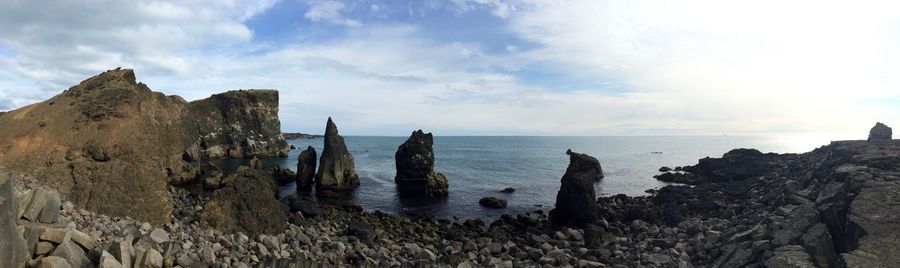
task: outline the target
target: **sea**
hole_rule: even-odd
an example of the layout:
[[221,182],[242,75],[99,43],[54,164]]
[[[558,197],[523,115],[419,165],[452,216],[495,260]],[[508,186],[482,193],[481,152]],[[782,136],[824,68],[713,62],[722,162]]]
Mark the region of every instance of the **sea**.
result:
[[[686,136],[576,137],[488,136],[484,137],[462,136],[434,136],[435,169],[446,176],[450,184],[448,197],[434,199],[402,198],[398,195],[394,179],[396,173],[394,155],[398,147],[408,137],[358,136],[347,136],[344,141],[355,160],[356,170],[360,177],[360,188],[344,194],[343,201],[355,203],[368,211],[381,211],[387,213],[461,221],[474,218],[490,221],[502,215],[542,210],[546,212],[553,208],[560,183],[569,161],[566,150],[588,154],[599,159],[606,177],[594,185],[598,197],[622,194],[634,196],[647,195],[647,189],[656,189],[669,185],[653,178],[662,166],[675,167],[696,164],[701,157],[718,157],[735,148],[753,148],[765,152],[788,153],[803,153],[830,142],[824,139],[798,137],[734,136]],[[276,165],[295,170],[300,152],[308,146],[313,146],[320,156],[323,148],[323,138],[289,140],[297,149],[290,152],[288,157],[263,159],[264,165]],[[500,210],[479,206],[479,199],[490,196],[506,199],[509,206]],[[280,197],[297,193],[296,184],[281,185]],[[224,160],[225,169],[236,169],[245,160]],[[515,193],[507,194],[498,192],[508,187],[516,189]],[[311,193],[301,192],[299,194],[314,197]]]

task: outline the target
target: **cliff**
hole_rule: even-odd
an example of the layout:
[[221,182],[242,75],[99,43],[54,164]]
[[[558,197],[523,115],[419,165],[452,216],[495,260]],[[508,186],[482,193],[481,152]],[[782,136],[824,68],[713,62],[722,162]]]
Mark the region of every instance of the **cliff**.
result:
[[[133,70],[115,69],[92,77],[48,100],[11,111],[0,118],[0,163],[17,172],[31,174],[37,179],[56,188],[79,207],[110,215],[127,216],[156,223],[168,222],[172,213],[172,206],[166,195],[166,185],[172,173],[196,158],[224,156],[217,154],[200,155],[197,149],[221,148],[235,156],[252,155],[277,155],[286,150],[277,116],[277,91],[233,92],[217,95],[209,99],[190,103],[177,96],[168,96],[150,90],[144,83],[137,83]],[[215,127],[218,122],[227,125]]]
[[247,158],[255,156],[287,156],[288,148],[287,142],[281,132],[278,111],[279,98],[277,90],[242,90],[217,94],[207,99],[196,101],[189,104],[187,114],[189,129],[197,130],[193,134],[199,137],[198,143],[199,155],[194,158]]

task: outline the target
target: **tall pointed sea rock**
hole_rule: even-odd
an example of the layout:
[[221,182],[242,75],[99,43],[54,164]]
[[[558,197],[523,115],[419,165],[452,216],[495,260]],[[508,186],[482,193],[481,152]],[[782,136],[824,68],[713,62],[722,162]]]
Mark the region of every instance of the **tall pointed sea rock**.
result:
[[320,159],[318,171],[316,175],[316,191],[322,191],[333,190],[337,191],[354,189],[359,186],[359,177],[355,170],[355,166],[353,157],[347,149],[343,138],[339,134],[336,126],[329,116],[327,123],[324,141],[324,148]]

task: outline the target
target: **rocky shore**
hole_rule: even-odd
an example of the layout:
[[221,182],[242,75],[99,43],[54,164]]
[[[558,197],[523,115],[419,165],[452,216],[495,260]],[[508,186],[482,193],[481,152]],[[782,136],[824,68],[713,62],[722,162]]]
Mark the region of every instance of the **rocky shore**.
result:
[[[315,187],[318,197],[337,200],[338,193],[360,187],[353,158],[331,117],[327,121],[323,152],[308,147],[298,159],[298,173],[278,167],[265,167],[258,157],[283,155],[287,150],[277,116],[278,93],[270,90],[231,91],[195,103],[149,91],[146,85],[136,82],[133,71],[116,69],[93,77],[49,100],[0,115],[0,165],[0,187],[0,267],[301,267],[320,266],[431,267],[895,267],[900,261],[900,201],[894,197],[900,189],[900,141],[892,140],[892,130],[881,122],[871,129],[868,140],[835,142],[804,154],[763,153],[753,149],[735,149],[718,158],[705,158],[692,165],[661,169],[657,179],[675,183],[639,197],[620,195],[597,198],[594,187],[605,175],[598,159],[568,150],[570,164],[561,178],[554,209],[503,216],[489,224],[479,219],[449,220],[414,218],[366,210],[348,202],[319,202],[311,197],[293,195],[278,200],[279,183],[294,181],[302,188]],[[414,192],[436,197],[447,194],[449,180],[435,170],[431,135],[417,130],[395,153],[398,186],[419,185]],[[250,164],[226,175],[208,160],[220,157],[252,158]],[[506,207],[507,200],[487,196],[478,202],[489,208]]]
[[[746,148],[730,152],[722,158],[702,159],[697,165],[685,167],[682,174],[692,186],[667,186],[645,197],[611,196],[597,199],[597,217],[580,227],[567,227],[551,222],[543,211],[505,216],[488,225],[477,219],[458,222],[429,219],[414,219],[377,212],[365,212],[353,205],[334,206],[313,204],[289,214],[283,230],[272,233],[225,232],[202,226],[200,217],[207,209],[207,198],[176,187],[169,187],[166,194],[176,205],[174,220],[163,225],[154,225],[124,217],[110,217],[75,208],[71,202],[61,202],[58,227],[65,231],[85,233],[96,241],[93,247],[79,246],[93,265],[98,265],[124,241],[130,241],[136,252],[157,252],[146,256],[161,258],[161,267],[228,267],[273,266],[302,267],[314,264],[334,264],[380,266],[505,267],[568,266],[585,267],[732,267],[755,266],[785,267],[889,267],[896,263],[900,246],[898,212],[892,197],[900,189],[900,141],[846,141],[833,143],[806,154],[763,154]],[[40,186],[27,178],[18,178],[16,184],[20,197]],[[32,251],[31,257],[41,258],[38,251]],[[28,220],[18,220],[21,227]]]

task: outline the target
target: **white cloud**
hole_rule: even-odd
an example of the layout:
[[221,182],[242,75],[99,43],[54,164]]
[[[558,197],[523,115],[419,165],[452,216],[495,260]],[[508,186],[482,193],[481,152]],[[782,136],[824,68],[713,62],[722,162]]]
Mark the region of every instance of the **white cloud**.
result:
[[86,75],[118,66],[136,68],[146,73],[183,75],[190,72],[195,67],[190,58],[198,47],[214,47],[250,41],[252,33],[242,22],[275,4],[273,0],[241,1],[223,0],[166,2],[145,0],[139,1],[128,1],[102,0],[87,2],[55,1],[51,2],[17,1],[5,2],[0,10],[0,43],[12,51],[12,55],[0,58],[0,68],[29,79],[40,81],[40,90],[55,91],[81,79]]
[[[374,24],[347,28],[346,36],[326,43],[313,42],[270,44],[252,43],[253,32],[244,25],[247,19],[271,6],[271,0],[249,3],[225,0],[214,2],[141,2],[134,4],[113,1],[54,5],[46,11],[29,2],[17,2],[0,11],[0,43],[13,53],[0,54],[0,106],[19,106],[47,97],[91,75],[119,66],[136,68],[138,79],[161,91],[195,100],[223,90],[246,88],[275,88],[282,92],[282,120],[286,131],[321,131],[324,117],[334,115],[344,133],[402,135],[418,127],[445,134],[535,134],[590,135],[704,134],[849,130],[862,133],[874,120],[900,121],[898,108],[866,100],[900,98],[898,76],[898,24],[890,6],[873,3],[843,7],[816,2],[807,6],[776,2],[728,3],[713,1],[660,2],[652,1],[536,1],[532,2],[462,1],[462,8],[490,8],[495,15],[509,19],[509,31],[529,42],[506,45],[505,52],[495,54],[476,42],[440,42],[429,40],[418,25]],[[528,83],[508,73],[527,68],[566,75],[562,78],[596,82],[597,87],[548,88]],[[353,26],[343,2],[313,1],[304,19]],[[102,7],[118,12],[83,16]]]
[[[539,45],[538,49],[525,52],[529,60],[585,78],[598,77],[622,81],[631,93],[626,98],[651,98],[668,103],[663,119],[670,118],[677,124],[721,132],[788,131],[833,131],[849,128],[859,130],[898,109],[872,104],[870,100],[900,95],[900,82],[896,70],[900,70],[900,55],[893,51],[899,46],[897,3],[892,1],[835,2],[825,1],[756,1],[746,2],[703,0],[679,1],[587,1],[531,1],[511,17],[511,30],[523,38]],[[647,120],[640,128],[648,128],[659,122]],[[633,122],[639,124],[644,118],[635,118]]]
[[344,2],[329,0],[314,0],[309,2],[309,8],[304,15],[304,17],[312,21],[317,22],[321,21],[353,27],[358,27],[362,25],[362,23],[356,20],[346,18],[342,13],[346,8]]

